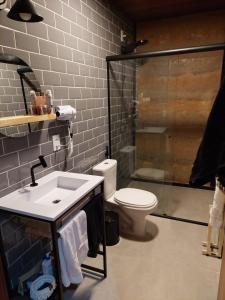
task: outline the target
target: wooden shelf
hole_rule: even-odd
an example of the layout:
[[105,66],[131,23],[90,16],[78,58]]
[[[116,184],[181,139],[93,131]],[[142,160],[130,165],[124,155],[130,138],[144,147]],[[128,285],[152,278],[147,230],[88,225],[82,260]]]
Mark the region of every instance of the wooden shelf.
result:
[[55,120],[56,119],[56,115],[54,114],[47,114],[45,115],[30,115],[16,116],[6,117],[0,118],[0,128],[5,127],[31,123],[43,121]]

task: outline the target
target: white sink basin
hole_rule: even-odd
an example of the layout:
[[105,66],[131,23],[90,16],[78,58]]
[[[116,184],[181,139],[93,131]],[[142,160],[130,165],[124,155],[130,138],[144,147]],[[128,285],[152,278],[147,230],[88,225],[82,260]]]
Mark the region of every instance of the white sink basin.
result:
[[26,194],[26,188],[25,191],[27,199],[27,200],[31,201],[35,203],[39,203],[48,206],[54,206],[62,201],[66,199],[71,195],[73,195],[74,191],[78,189],[84,184],[88,182],[88,180],[80,179],[76,178],[66,177],[62,175],[59,175],[59,176],[48,181],[44,184],[40,185],[35,189],[30,188],[28,189]]
[[55,220],[87,194],[103,181],[103,177],[99,176],[87,175],[77,173],[73,173],[56,171],[37,180],[39,186],[33,187],[27,185],[24,189],[20,189],[0,199],[0,209],[5,209],[5,210],[22,214],[36,217],[47,220]]

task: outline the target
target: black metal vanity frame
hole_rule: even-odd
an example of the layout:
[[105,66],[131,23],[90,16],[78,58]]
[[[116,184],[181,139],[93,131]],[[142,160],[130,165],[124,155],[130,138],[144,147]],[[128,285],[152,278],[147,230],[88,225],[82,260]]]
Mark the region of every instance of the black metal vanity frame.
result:
[[[98,193],[95,194],[96,189],[100,186],[101,190],[100,191],[102,204],[103,216],[103,239],[102,244],[103,250],[97,253],[102,256],[103,260],[103,269],[97,268],[89,265],[83,264],[81,266],[83,270],[91,271],[106,278],[107,276],[107,265],[106,244],[105,221],[104,199],[103,195],[104,191],[104,182],[102,182],[80,200],[76,203],[61,216],[54,221],[46,220],[36,217],[28,216],[21,213],[16,213],[4,210],[5,209],[0,209],[0,214],[11,214],[20,217],[28,218],[34,220],[43,222],[49,224],[51,228],[51,232],[53,251],[55,259],[56,275],[56,280],[58,292],[56,295],[58,299],[63,300],[63,286],[61,276],[61,272],[59,256],[58,241],[59,236],[58,235],[58,229],[62,226],[64,221],[71,215],[77,212],[82,209],[85,205],[89,203],[94,196],[100,194]],[[10,293],[10,280],[8,272],[7,262],[4,250],[4,245],[1,232],[0,235],[0,249],[4,251],[1,253],[3,266],[5,274],[8,290],[9,295]]]

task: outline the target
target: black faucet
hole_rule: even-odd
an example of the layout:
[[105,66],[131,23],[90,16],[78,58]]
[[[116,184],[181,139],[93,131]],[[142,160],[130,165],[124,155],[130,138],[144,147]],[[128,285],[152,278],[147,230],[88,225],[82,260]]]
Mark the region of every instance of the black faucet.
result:
[[34,170],[36,167],[43,166],[43,168],[46,168],[47,166],[47,164],[45,160],[43,155],[40,155],[39,157],[40,163],[36,164],[31,167],[31,174],[32,184],[31,182],[30,186],[33,187],[38,185],[39,184],[35,182]]

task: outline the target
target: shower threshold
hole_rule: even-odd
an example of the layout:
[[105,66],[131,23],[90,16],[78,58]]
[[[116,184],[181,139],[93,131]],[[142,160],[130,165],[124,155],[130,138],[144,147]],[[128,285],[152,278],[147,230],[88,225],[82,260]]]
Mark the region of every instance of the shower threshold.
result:
[[182,218],[172,216],[166,215],[168,214],[163,214],[153,213],[150,215],[157,217],[169,219],[182,222],[190,223],[199,225],[204,226],[208,226],[208,223],[199,221],[193,220]]
[[177,221],[196,224],[204,226],[208,226],[209,214],[209,205],[212,203],[214,192],[213,190],[207,188],[205,189],[201,189],[191,188],[190,186],[169,184],[162,182],[161,183],[157,182],[144,181],[136,180],[132,178],[127,187],[133,188],[137,188],[151,192],[155,194],[158,200],[158,206],[156,210],[153,215],[157,217],[165,218]]

